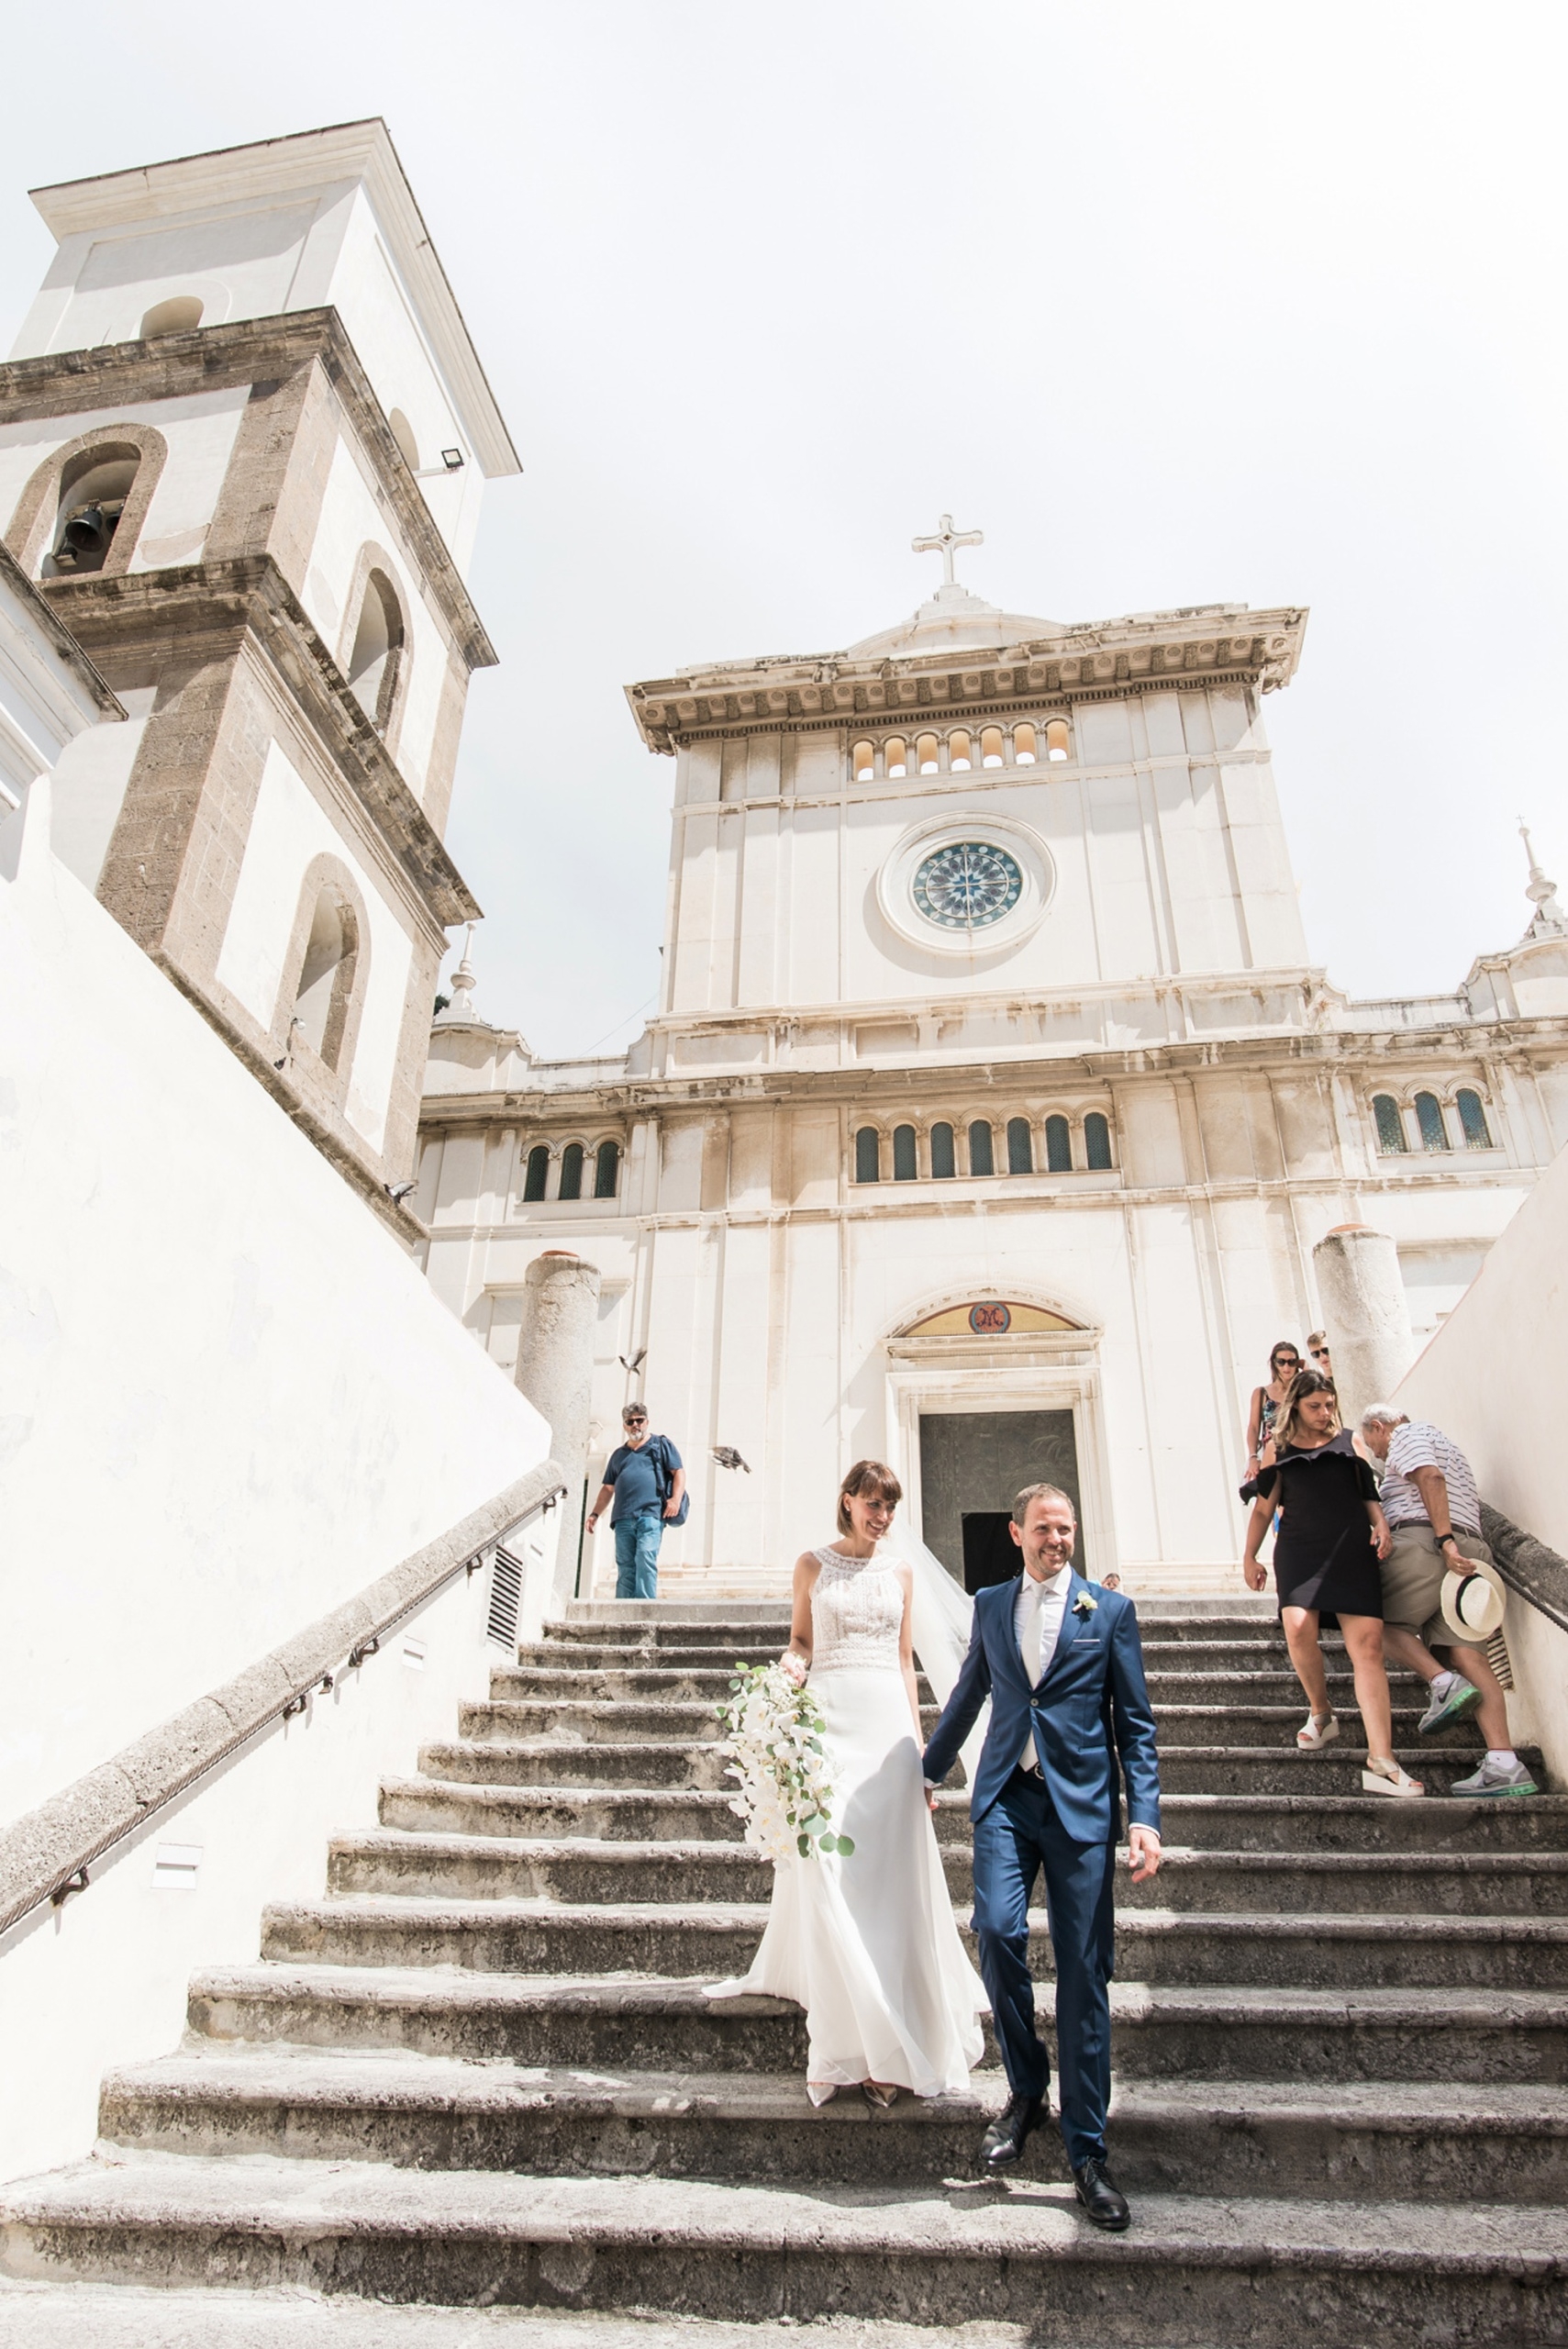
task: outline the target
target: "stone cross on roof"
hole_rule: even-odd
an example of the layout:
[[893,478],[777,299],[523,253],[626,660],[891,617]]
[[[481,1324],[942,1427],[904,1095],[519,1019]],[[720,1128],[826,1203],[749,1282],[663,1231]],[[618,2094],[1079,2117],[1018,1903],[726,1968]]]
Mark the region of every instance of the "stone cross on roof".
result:
[[951,514],[943,514],[938,533],[924,537],[917,537],[911,541],[913,551],[940,552],[944,562],[944,584],[955,584],[953,554],[956,548],[981,545],[984,541],[984,533],[978,530],[961,533],[954,530]]

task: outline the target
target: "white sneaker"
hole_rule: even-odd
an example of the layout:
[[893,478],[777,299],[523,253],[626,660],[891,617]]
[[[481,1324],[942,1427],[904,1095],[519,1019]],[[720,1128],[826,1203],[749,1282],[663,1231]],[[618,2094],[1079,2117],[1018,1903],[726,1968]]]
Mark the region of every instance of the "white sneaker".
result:
[[1509,1765],[1496,1764],[1486,1755],[1478,1770],[1470,1776],[1454,1782],[1450,1790],[1451,1797],[1465,1798],[1490,1798],[1536,1795],[1539,1789],[1521,1761]]

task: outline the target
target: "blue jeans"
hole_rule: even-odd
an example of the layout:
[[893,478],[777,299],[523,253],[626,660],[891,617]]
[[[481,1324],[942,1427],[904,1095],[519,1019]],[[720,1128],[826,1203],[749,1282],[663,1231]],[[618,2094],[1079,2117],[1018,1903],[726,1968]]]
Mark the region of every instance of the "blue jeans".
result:
[[1043,1866],[1056,1976],[1056,2030],[1062,2131],[1071,2165],[1105,2154],[1105,2124],[1110,2087],[1110,2024],[1107,1986],[1113,1964],[1114,1843],[1084,1844],[1066,1836],[1042,1784],[1018,1770],[973,1831],[974,1913],[981,1973],[991,2001],[995,2029],[1009,2087],[1031,2097],[1045,2097],[1050,2076],[1046,2051],[1036,2032],[1034,1987],[1029,1966],[1028,1898]]
[[622,1520],[613,1527],[617,1572],[616,1598],[619,1598],[653,1599],[657,1595],[657,1566],[664,1522],[660,1515],[648,1511]]

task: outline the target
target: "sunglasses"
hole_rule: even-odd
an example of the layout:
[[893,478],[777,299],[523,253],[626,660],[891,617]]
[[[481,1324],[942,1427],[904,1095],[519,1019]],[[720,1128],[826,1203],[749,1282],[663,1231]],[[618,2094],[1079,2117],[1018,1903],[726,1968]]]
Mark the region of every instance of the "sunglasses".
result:
[[1273,1365],[1276,1367],[1299,1367],[1300,1358],[1295,1355],[1276,1355],[1271,1357]]
[[1328,1359],[1329,1354],[1329,1349],[1326,1347],[1313,1347],[1311,1351],[1315,1359]]

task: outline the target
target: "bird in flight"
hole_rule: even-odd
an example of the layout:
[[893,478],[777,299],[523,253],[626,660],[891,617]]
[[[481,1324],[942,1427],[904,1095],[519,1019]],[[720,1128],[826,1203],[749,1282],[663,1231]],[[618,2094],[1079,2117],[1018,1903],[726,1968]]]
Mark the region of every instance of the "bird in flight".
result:
[[711,1455],[716,1463],[726,1469],[740,1469],[748,1474],[751,1473],[748,1464],[735,1447],[728,1445],[719,1445],[713,1448]]

